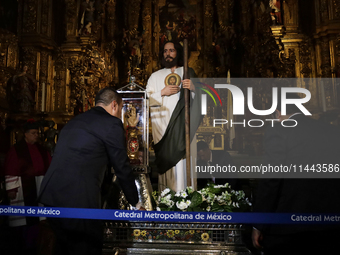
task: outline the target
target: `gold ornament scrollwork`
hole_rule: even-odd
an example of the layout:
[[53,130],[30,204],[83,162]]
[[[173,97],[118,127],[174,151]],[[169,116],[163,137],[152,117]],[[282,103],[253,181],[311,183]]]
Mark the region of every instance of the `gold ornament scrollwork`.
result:
[[73,22],[76,16],[76,9],[77,11],[76,1],[74,0],[65,0],[66,10],[65,14],[66,18],[66,22],[69,23],[69,22]]
[[50,5],[49,7],[50,1],[46,0],[44,0],[42,1],[41,16],[41,33],[45,35],[49,34],[48,33],[48,26],[50,25],[48,21],[49,11]]
[[340,76],[340,36],[339,34],[336,38],[335,42],[336,56],[336,77],[339,78]]
[[228,14],[227,3],[229,3],[223,0],[217,0],[216,3],[218,17],[218,21],[220,28],[221,31],[226,31],[228,28],[229,15]]
[[321,60],[322,64],[321,67],[322,77],[326,78],[327,77],[331,77],[331,70],[330,53],[330,49],[329,42],[328,38],[322,38],[321,43]]
[[282,54],[282,58],[281,58],[284,65],[284,71],[282,77],[288,78],[292,78],[296,77],[295,67],[296,61],[296,57],[295,50],[293,49],[288,49],[288,56],[287,56],[284,54]]
[[69,36],[75,36],[76,32],[75,29],[77,26],[77,21],[76,23],[77,17],[77,7],[76,0],[65,0],[65,18],[66,28],[65,30],[67,38]]
[[89,109],[94,106],[95,95],[103,85],[107,83],[108,75],[109,71],[104,57],[102,57],[98,47],[90,44],[83,48],[82,53],[77,56],[73,56],[69,58],[68,64],[68,68],[70,72],[71,79],[70,86],[70,98],[71,106],[76,114],[83,112]]
[[320,0],[320,11],[319,9],[321,16],[322,22],[327,22],[329,18],[328,15],[328,0]]
[[18,40],[17,36],[5,30],[0,29],[0,67],[5,67],[12,68],[13,70],[17,68],[18,52]]
[[65,77],[66,69],[66,60],[64,54],[61,52],[59,52],[55,62],[55,68],[54,87],[54,93],[55,99],[54,110],[60,110],[61,108],[61,104],[62,88],[65,83],[66,75]]
[[312,62],[312,58],[311,60],[312,54],[311,49],[312,45],[310,39],[308,39],[306,38],[300,45],[299,49],[299,53],[301,66],[301,75],[302,73],[304,77],[309,77],[311,76],[312,68],[311,69]]
[[40,57],[40,83],[42,82],[46,82],[46,80],[48,72],[48,52],[44,51],[42,51]]
[[31,74],[34,76],[35,76],[36,72],[36,70],[37,52],[35,48],[31,47],[22,47],[22,53],[23,51],[22,58],[23,60],[22,67],[26,66],[24,65],[28,66],[29,69]]
[[128,15],[128,28],[130,35],[131,38],[135,37],[137,34],[138,24],[140,12],[141,4],[141,0],[129,0],[127,1],[128,5],[128,11],[129,9]]
[[213,72],[212,68],[213,66],[213,61],[211,57],[212,53],[212,35],[213,16],[213,9],[212,2],[208,0],[203,0],[204,8],[203,13],[204,11],[204,29],[202,30],[203,34],[201,36],[205,37],[204,44],[204,60],[206,64],[204,67],[204,73],[209,76],[212,76]]
[[27,33],[33,32],[36,31],[37,13],[37,0],[25,0],[27,1],[23,1],[24,6],[23,11],[24,9],[23,31]]
[[[152,4],[151,0],[145,0],[143,4],[143,33],[142,40],[143,38],[142,55],[142,60],[145,68],[144,68],[146,72],[147,72],[152,59],[151,48],[152,47],[151,43],[152,35],[151,36],[152,23],[151,14],[152,16],[151,10]],[[140,77],[142,78],[141,81],[144,77]]]
[[334,13],[336,18],[340,18],[340,0],[333,0],[332,3],[333,1]]
[[115,24],[116,14],[115,16],[116,8],[116,0],[109,0],[106,4],[106,22],[107,34],[107,38],[112,40],[114,38]]

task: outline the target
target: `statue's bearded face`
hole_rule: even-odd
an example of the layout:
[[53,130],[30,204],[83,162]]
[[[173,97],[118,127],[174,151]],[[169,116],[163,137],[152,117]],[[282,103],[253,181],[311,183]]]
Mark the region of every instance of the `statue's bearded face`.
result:
[[166,43],[164,47],[163,57],[162,64],[163,64],[165,68],[170,68],[176,66],[177,66],[177,52],[175,48],[173,43],[169,42],[170,43]]

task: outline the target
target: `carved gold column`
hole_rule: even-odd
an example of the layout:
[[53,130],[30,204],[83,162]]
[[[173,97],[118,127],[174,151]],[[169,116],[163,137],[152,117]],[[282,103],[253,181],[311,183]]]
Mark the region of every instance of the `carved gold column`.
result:
[[20,35],[24,33],[31,33],[38,32],[37,20],[38,10],[38,0],[21,0],[19,3],[19,10],[22,11],[18,14],[23,18],[18,20],[21,20],[19,29],[18,34]]
[[18,55],[19,51],[18,44],[18,40],[17,36],[7,31],[0,29],[0,98],[5,106],[6,98],[6,90],[7,82],[10,78],[15,72],[18,66]]
[[303,41],[304,37],[299,30],[299,6],[297,1],[291,0],[283,0],[283,22],[286,30],[285,34],[281,40],[284,46],[285,55],[289,56],[289,50],[293,50],[296,57],[296,61],[295,68],[296,77],[302,77],[301,73],[300,58],[300,51],[299,46]]
[[[229,39],[228,36],[228,30],[230,23],[229,16],[230,18],[229,12],[230,14],[229,3],[231,1],[217,0],[216,5],[218,20],[219,29],[215,33],[214,37],[221,41],[223,37],[225,41]],[[226,60],[224,60],[224,62],[219,64],[221,65],[217,67],[216,67],[219,74],[220,75],[225,75],[226,71],[225,68]],[[221,47],[226,48],[222,50],[226,53],[224,53],[224,58],[227,58],[227,53],[228,55],[227,48],[227,43],[226,41],[224,45],[218,45]],[[219,42],[215,41],[214,43],[216,44]]]
[[64,23],[65,21],[65,31],[66,41],[62,46],[62,50],[65,52],[74,52],[76,55],[80,50],[80,46],[77,42],[77,37],[76,39],[77,34],[78,22],[77,23],[78,17],[78,11],[79,7],[77,5],[78,0],[64,0],[65,6]]
[[315,1],[319,4],[319,9],[316,10],[319,10],[320,16],[320,22],[323,23],[328,22],[329,18],[328,5],[328,0],[319,0]]
[[42,82],[47,86],[48,80],[47,78],[49,73],[49,61],[52,51],[56,45],[52,36],[52,0],[20,0],[18,6],[18,26],[19,44],[22,49],[22,53],[20,57],[22,61],[21,68],[26,65],[28,66],[30,75],[31,73],[37,81],[37,89],[35,97],[36,104],[35,105],[35,110],[39,112],[41,110],[42,90]]
[[54,86],[53,90],[54,94],[54,97],[52,109],[55,112],[62,112],[66,111],[65,106],[65,97],[66,77],[66,70],[67,72],[66,65],[66,59],[63,53],[61,52],[60,51],[55,61],[55,67]]
[[[78,34],[78,18],[80,5],[82,1],[80,0],[64,0],[65,6],[64,20],[65,26],[65,32],[66,40],[61,46],[62,51],[58,53],[57,59],[55,61],[55,68],[54,85],[53,89],[55,94],[53,104],[54,112],[63,112],[66,114],[73,114],[73,108],[70,102],[70,96],[72,92],[70,88],[70,84],[73,77],[71,77],[69,68],[69,64],[73,58],[78,58],[81,54],[82,50],[80,44],[84,42],[84,40],[80,40],[80,43],[77,38]],[[86,38],[85,43],[89,40]]]
[[283,18],[283,22],[285,26],[287,33],[296,33],[298,32],[299,24],[299,14],[298,16],[299,7],[298,2],[294,0],[284,0],[283,3],[283,9],[284,13]]
[[224,31],[226,31],[229,24],[229,5],[229,1],[221,0],[216,0],[216,6],[218,17],[218,21],[220,28]]
[[153,60],[152,67],[153,69],[158,67],[159,51],[160,46],[159,43],[160,24],[159,23],[159,0],[153,0],[154,9],[153,12],[154,23],[153,24],[153,36],[152,45],[151,46],[153,50],[152,59]]
[[37,65],[38,55],[36,50],[34,47],[26,46],[24,47],[22,47],[22,66],[23,68],[26,64],[28,67],[30,75],[31,74],[36,78],[34,79],[38,79],[40,77],[36,77]]
[[129,11],[128,16],[128,28],[131,38],[138,34],[137,33],[139,17],[141,4],[141,0],[129,0],[127,1],[128,5],[128,7],[127,5]]
[[106,24],[106,30],[107,32],[106,37],[109,41],[113,40],[115,32],[115,27],[116,17],[115,13],[116,11],[116,0],[109,0],[106,4],[106,18],[105,16]]
[[[36,100],[36,101],[38,105],[38,111],[41,111],[42,107],[42,99],[44,96],[46,100],[46,91],[47,85],[48,69],[49,53],[46,51],[42,51],[40,54],[40,66],[39,79],[38,96],[39,100]],[[43,90],[42,92],[43,82],[45,85],[45,95],[42,94]],[[46,110],[46,102],[45,104],[45,112]]]
[[204,0],[203,2],[204,8],[204,26],[203,33],[205,34],[201,35],[204,37],[204,46],[203,50],[204,54],[203,53],[204,61],[204,76],[210,77],[213,73],[213,67],[211,61],[212,41],[212,36],[213,18],[212,14],[213,12],[212,1],[208,0]]
[[327,37],[323,37],[320,41],[321,60],[321,64],[320,68],[321,72],[321,76],[324,78],[331,77],[331,70],[330,51],[330,47],[329,40]]
[[18,17],[19,23],[18,33],[19,37],[19,42],[22,47],[22,62],[23,60],[22,66],[27,65],[29,69],[29,73],[33,75],[37,80],[40,77],[36,77],[37,50],[33,47],[35,43],[34,40],[37,36],[39,31],[40,31],[40,27],[38,27],[38,10],[39,6],[38,4],[38,0],[27,0],[25,1],[21,0],[19,3],[19,19]]
[[[334,32],[331,37],[331,43],[330,41],[331,51],[331,64],[332,78],[339,78],[340,76],[340,69],[339,71],[340,60],[339,56],[340,56],[339,48],[340,30],[340,0],[332,0],[330,6],[330,19],[336,28],[333,32]],[[333,86],[334,96],[334,107],[339,107],[340,105],[340,85],[334,82]]]
[[49,37],[51,36],[52,20],[52,7],[51,9],[52,1],[50,0],[41,0],[40,18],[40,22],[41,30],[40,28],[41,34],[42,34]]
[[[336,74],[335,76],[338,78],[340,78],[340,35],[338,35],[336,39],[335,47],[336,49],[336,66],[335,70]],[[337,97],[337,102],[339,108],[340,106],[340,84],[336,84],[336,88],[335,86]]]
[[142,56],[142,60],[145,67],[144,72],[149,76],[152,72],[152,47],[151,43],[152,39],[152,32],[151,34],[152,28],[152,21],[151,17],[152,9],[152,1],[150,0],[144,0],[143,3],[143,9],[142,13],[143,17],[143,33],[142,37],[143,39]]
[[302,87],[308,89],[311,93],[311,99],[308,104],[308,108],[313,112],[317,112],[319,105],[319,90],[316,81],[315,77],[317,77],[316,72],[316,68],[315,61],[316,59],[314,46],[311,39],[306,37],[300,44],[299,50],[300,62],[300,70],[301,76],[305,79],[301,80],[303,81]]
[[[316,63],[318,76],[324,78],[335,78],[337,74],[339,59],[337,55],[337,38],[340,32],[340,1],[336,0],[316,0],[315,4],[316,28],[316,32],[314,36],[316,40]],[[325,95],[326,99],[319,98],[319,104],[321,109],[321,100],[326,100],[326,106],[328,110],[338,106],[338,99],[337,97],[339,89],[333,79],[333,83],[324,84]]]
[[108,82],[114,81],[114,79],[116,76],[118,81],[118,74],[116,74],[116,69],[117,61],[114,56],[116,48],[117,43],[115,39],[114,41],[115,36],[116,26],[116,14],[115,16],[116,8],[116,0],[110,0],[106,3],[105,14],[105,24],[107,33],[106,35],[104,48],[108,55],[108,62],[110,66],[110,70],[111,70],[109,74]]
[[250,2],[246,0],[241,0],[241,13],[243,29],[244,31],[248,31],[250,26],[250,23],[249,25],[251,15],[250,12]]
[[[331,67],[330,47],[330,43],[328,38],[324,36],[321,40],[320,44],[321,58],[321,67],[320,65],[321,73],[321,77],[324,78],[332,78]],[[326,99],[326,105],[327,109],[329,109],[333,106],[334,102],[334,93],[332,84],[326,83],[328,84],[324,84],[324,87]]]

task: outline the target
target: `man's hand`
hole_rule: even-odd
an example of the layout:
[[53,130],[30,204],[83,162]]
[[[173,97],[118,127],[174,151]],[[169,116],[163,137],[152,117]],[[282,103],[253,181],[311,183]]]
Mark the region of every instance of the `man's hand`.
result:
[[193,92],[195,91],[195,87],[190,79],[184,79],[186,80],[182,80],[183,89],[184,88],[186,88]]
[[168,85],[162,89],[161,92],[161,96],[170,96],[179,92],[180,89],[179,86],[173,85]]
[[256,249],[260,249],[259,250],[263,248],[263,246],[259,243],[261,243],[263,239],[263,235],[262,235],[261,231],[257,230],[258,229],[253,228],[252,233],[252,239],[253,245]]

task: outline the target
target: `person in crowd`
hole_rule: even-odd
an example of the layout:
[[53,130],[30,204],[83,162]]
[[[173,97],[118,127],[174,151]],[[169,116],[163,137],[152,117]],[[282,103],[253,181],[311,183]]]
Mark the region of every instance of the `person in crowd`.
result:
[[[24,138],[11,147],[6,157],[4,167],[5,182],[6,190],[10,205],[17,206],[38,206],[37,199],[39,189],[43,178],[51,162],[51,157],[47,150],[38,143],[39,133],[39,123],[34,121],[32,118],[24,124]],[[9,219],[9,226],[12,227],[19,245],[13,245],[13,254],[35,254],[37,249],[39,228],[39,217],[10,216]]]
[[[138,209],[144,210],[139,201],[134,177],[127,154],[124,130],[121,119],[121,112],[123,104],[121,96],[112,88],[106,87],[98,92],[95,99],[95,107],[77,116],[67,123],[60,133],[51,164],[41,186],[39,201],[46,206],[57,207],[86,208],[101,208],[101,188],[108,163],[112,166],[128,201],[133,206]],[[92,219],[70,219],[48,218],[56,237],[55,254],[87,254],[92,255],[101,254],[103,237],[103,221]]]

